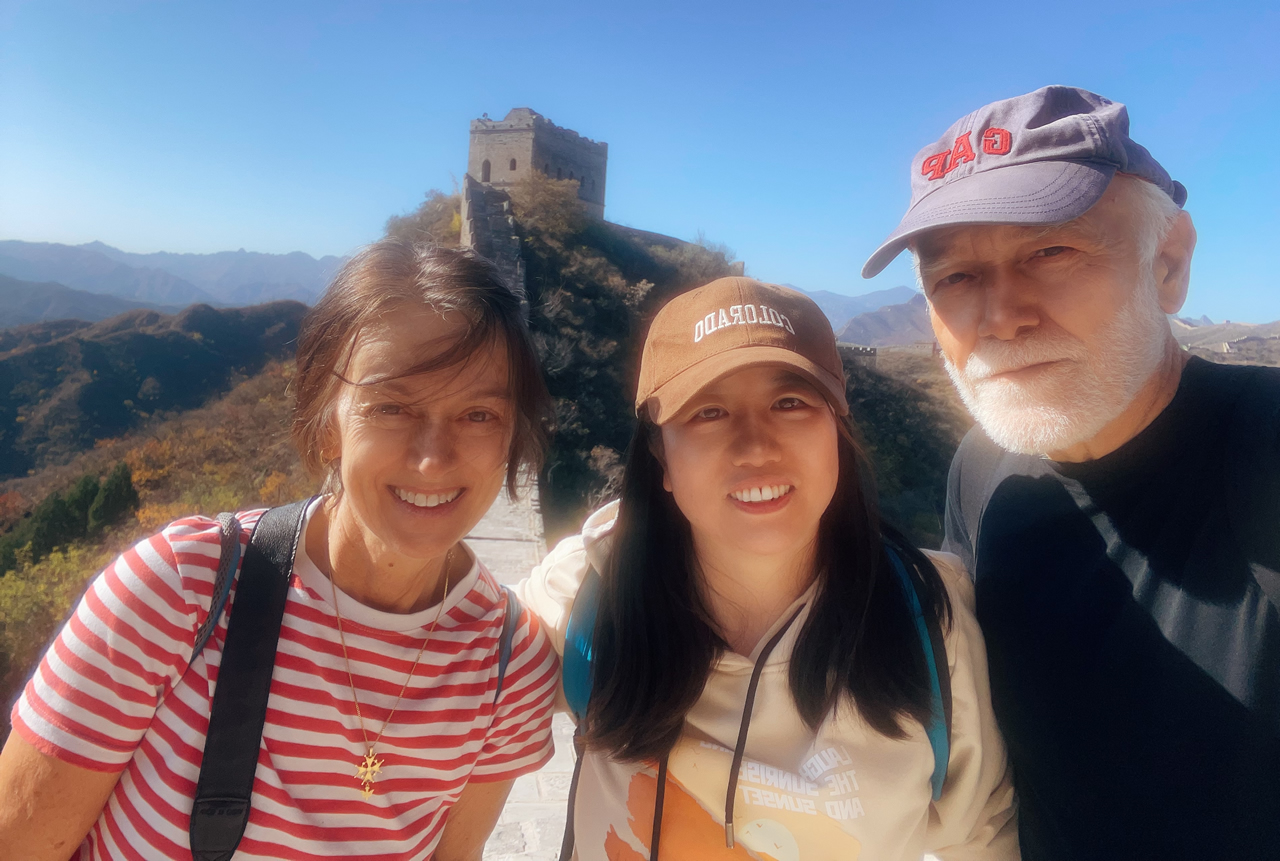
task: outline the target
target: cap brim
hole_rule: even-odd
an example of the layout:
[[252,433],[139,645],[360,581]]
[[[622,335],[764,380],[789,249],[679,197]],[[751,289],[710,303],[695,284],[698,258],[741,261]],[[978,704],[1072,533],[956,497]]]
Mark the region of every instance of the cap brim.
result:
[[878,274],[921,233],[939,227],[969,224],[1000,224],[1035,225],[1065,222],[1083,215],[1102,196],[1115,173],[1115,166],[1083,162],[1047,161],[1012,165],[988,170],[955,180],[920,200],[904,217],[899,225],[872,255],[862,269],[862,277],[871,278]]
[[848,414],[844,380],[838,379],[815,363],[788,349],[762,345],[737,347],[709,357],[685,369],[654,391],[646,401],[637,405],[637,409],[645,405],[649,406],[649,419],[656,424],[663,424],[681,411],[697,393],[713,382],[736,370],[753,365],[778,365],[793,369],[812,382],[827,398],[839,416]]

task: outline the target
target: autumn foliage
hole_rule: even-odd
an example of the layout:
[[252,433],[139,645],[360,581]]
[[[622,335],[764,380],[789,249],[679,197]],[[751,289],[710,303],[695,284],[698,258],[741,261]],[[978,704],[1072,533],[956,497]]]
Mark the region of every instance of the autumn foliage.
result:
[[[71,510],[83,527],[42,543],[26,540],[14,547],[8,573],[0,578],[0,701],[5,707],[2,726],[7,726],[8,708],[37,659],[92,578],[120,551],[179,517],[280,504],[310,495],[317,488],[300,463],[287,435],[293,363],[274,363],[213,403],[116,439],[105,440],[68,463],[0,484],[0,516],[20,524],[31,523],[42,505],[61,518]],[[13,511],[32,498],[42,500],[33,508],[27,502],[27,518]],[[0,552],[7,536],[18,533],[19,526],[0,538]]]

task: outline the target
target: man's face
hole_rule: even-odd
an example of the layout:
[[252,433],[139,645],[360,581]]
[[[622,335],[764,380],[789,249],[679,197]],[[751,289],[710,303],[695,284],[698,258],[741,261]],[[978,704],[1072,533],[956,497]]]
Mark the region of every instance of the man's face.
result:
[[936,230],[920,237],[915,248],[933,325],[949,372],[969,410],[997,444],[1019,453],[1053,453],[1089,440],[1121,414],[1160,365],[1170,334],[1152,261],[1142,259],[1133,212],[1133,190],[1126,181],[1114,181],[1097,204],[1082,217],[1060,225],[1033,228],[1007,225],[977,225]]

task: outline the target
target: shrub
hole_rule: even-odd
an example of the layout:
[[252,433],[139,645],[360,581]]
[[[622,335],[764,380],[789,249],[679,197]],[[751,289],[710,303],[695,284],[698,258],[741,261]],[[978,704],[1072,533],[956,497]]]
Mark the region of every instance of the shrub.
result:
[[430,241],[446,247],[458,247],[461,231],[460,194],[446,194],[440,190],[432,189],[427,192],[423,201],[415,211],[401,216],[390,216],[385,225],[386,235],[417,241]]
[[115,523],[126,515],[136,510],[139,503],[139,496],[133,485],[131,473],[128,464],[122,461],[118,463],[101,486],[88,511],[87,530],[89,534],[98,535],[104,527]]

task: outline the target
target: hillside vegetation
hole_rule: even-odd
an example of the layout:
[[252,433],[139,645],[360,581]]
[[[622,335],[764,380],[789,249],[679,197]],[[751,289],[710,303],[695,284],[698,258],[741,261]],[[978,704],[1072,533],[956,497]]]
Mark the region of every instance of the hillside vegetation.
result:
[[88,326],[69,328],[59,324],[48,325],[46,339],[38,325],[10,335],[16,347],[0,355],[0,478],[21,475],[48,464],[61,462],[101,439],[118,435],[160,414],[192,409],[226,389],[234,379],[258,372],[268,361],[289,355],[305,306],[291,301],[237,309],[217,310],[205,305],[195,305],[172,317],[152,311],[134,311]]
[[[89,484],[102,480],[99,490],[125,473],[137,500],[126,504],[134,513],[114,523],[100,504],[98,518],[92,524],[93,502],[85,509],[85,537],[67,540],[39,555],[19,548],[12,569],[0,573],[0,703],[10,704],[39,656],[91,578],[119,552],[178,517],[195,512],[211,515],[224,511],[279,504],[310,495],[316,488],[301,466],[285,430],[291,404],[287,388],[293,372],[293,364],[274,362],[212,403],[117,438],[101,440],[96,446],[37,474],[0,483],[0,511],[10,519],[9,537],[35,517],[23,518],[52,498],[83,499]],[[8,709],[2,717],[7,728]]]

